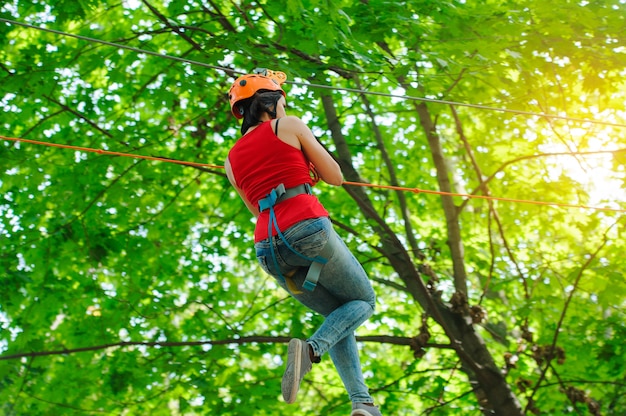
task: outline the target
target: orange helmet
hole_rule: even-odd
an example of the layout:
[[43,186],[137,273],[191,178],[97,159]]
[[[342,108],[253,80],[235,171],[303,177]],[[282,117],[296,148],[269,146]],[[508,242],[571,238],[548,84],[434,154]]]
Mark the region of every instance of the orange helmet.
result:
[[228,94],[230,102],[232,114],[239,119],[243,118],[243,112],[237,107],[237,103],[242,100],[252,97],[258,90],[280,91],[286,98],[286,93],[281,89],[281,84],[285,82],[287,78],[284,72],[277,71],[273,71],[265,69],[256,69],[254,74],[247,74],[237,78],[231,87]]

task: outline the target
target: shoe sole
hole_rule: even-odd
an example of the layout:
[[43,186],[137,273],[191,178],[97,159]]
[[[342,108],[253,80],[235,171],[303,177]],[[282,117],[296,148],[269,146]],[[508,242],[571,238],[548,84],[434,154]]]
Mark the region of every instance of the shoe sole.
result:
[[351,413],[351,416],[373,416],[371,413],[366,410],[360,409],[356,410]]
[[[302,352],[301,341],[297,339],[293,339],[289,342],[287,367],[284,375],[283,376],[281,389],[285,402],[290,404],[295,402],[299,386],[300,374],[301,370]],[[286,380],[288,375],[289,365],[291,361],[293,368],[291,372],[292,377],[291,380]]]
[[[374,416],[374,413],[372,413],[368,410],[363,408],[358,408],[360,409],[354,409],[350,415],[351,416]],[[375,414],[380,415],[380,412],[378,408],[375,407],[371,410],[375,410]]]

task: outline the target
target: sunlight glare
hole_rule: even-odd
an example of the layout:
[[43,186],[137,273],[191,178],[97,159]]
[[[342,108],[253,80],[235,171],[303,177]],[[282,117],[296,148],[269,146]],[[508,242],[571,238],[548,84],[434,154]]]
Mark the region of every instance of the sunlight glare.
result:
[[[610,131],[599,131],[592,137],[584,137],[590,133],[584,128],[570,128],[569,133],[571,141],[567,143],[561,141],[557,143],[548,143],[540,146],[541,152],[555,155],[548,157],[549,171],[549,178],[556,180],[560,175],[565,175],[582,185],[589,195],[589,200],[587,204],[593,205],[608,201],[622,203],[626,200],[626,189],[624,185],[626,178],[626,172],[622,166],[615,170],[613,160],[615,152],[624,152],[624,145],[620,146],[619,139]],[[585,142],[584,148],[575,144]]]

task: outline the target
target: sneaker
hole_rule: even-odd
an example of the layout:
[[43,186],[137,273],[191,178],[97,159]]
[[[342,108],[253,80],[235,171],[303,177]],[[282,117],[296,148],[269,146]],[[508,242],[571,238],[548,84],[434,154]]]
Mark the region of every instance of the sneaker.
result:
[[282,380],[281,387],[284,400],[288,403],[295,402],[297,393],[304,375],[311,371],[312,365],[309,354],[309,344],[299,339],[293,339],[289,341],[288,352],[288,356],[286,368]]
[[382,416],[382,415],[377,406],[365,404],[366,403],[352,403],[352,411],[351,416]]

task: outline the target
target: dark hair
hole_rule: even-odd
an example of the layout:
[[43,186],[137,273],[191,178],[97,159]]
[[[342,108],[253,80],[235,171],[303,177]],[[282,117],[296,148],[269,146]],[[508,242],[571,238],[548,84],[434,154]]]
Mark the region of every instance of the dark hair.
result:
[[243,112],[243,120],[241,128],[241,133],[244,134],[251,127],[259,124],[262,116],[266,112],[272,119],[276,118],[276,110],[278,102],[283,95],[280,91],[259,90],[251,97],[238,103],[237,105]]

